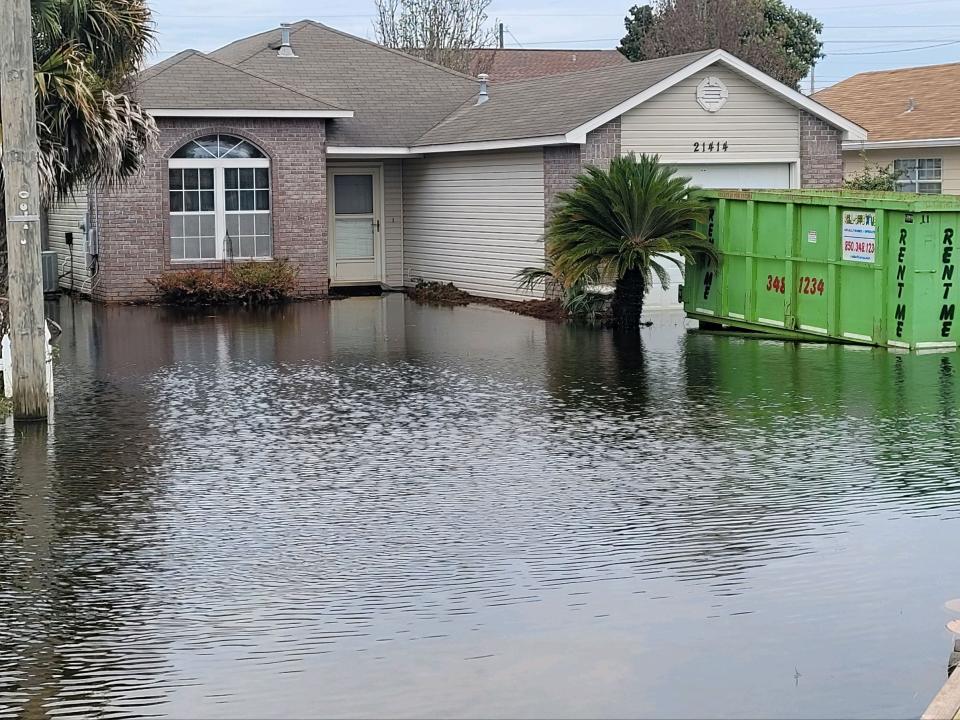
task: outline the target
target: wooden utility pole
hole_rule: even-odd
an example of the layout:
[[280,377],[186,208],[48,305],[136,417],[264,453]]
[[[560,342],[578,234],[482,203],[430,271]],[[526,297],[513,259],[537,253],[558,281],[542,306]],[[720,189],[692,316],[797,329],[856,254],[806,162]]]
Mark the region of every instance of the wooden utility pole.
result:
[[45,321],[43,301],[40,224],[40,189],[36,124],[30,0],[0,0],[0,119],[2,123],[2,157],[5,191],[5,216],[8,257],[9,313],[9,329],[12,351],[13,396],[14,418],[22,420],[45,420],[48,413],[48,399],[46,385]]

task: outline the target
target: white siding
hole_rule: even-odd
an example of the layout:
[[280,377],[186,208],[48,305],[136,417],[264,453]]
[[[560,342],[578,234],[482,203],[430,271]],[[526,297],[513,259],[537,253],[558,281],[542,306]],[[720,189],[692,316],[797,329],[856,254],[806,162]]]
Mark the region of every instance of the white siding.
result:
[[[47,214],[47,235],[48,249],[58,252],[58,262],[61,287],[90,293],[89,258],[87,254],[86,234],[82,227],[85,221],[87,210],[87,193],[83,190],[78,190],[72,197],[68,197],[51,207]],[[72,248],[72,278],[71,275],[71,248],[65,242],[65,232],[72,232],[74,240]]]
[[[799,109],[723,66],[713,65],[622,115],[622,152],[659,153],[665,162],[705,163],[720,162],[796,162],[799,158]],[[727,87],[729,94],[726,104],[716,113],[706,112],[696,100],[696,87],[707,76],[719,77]],[[694,152],[694,142],[728,142],[727,152]]]
[[532,293],[517,289],[516,273],[524,267],[543,265],[544,182],[542,149],[443,155],[404,160],[403,167],[404,271],[409,285],[420,279],[454,283],[457,287],[477,295],[510,299],[542,297],[542,291]]

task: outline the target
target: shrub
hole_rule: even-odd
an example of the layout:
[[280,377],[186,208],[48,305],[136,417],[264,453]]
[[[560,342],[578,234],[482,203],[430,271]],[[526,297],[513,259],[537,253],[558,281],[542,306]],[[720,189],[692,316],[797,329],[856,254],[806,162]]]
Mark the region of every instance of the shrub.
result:
[[276,260],[269,262],[247,262],[227,265],[221,270],[189,270],[168,272],[149,282],[156,288],[160,300],[165,303],[181,305],[240,304],[262,304],[279,302],[290,298],[296,286],[296,270],[285,260]]
[[843,189],[866,191],[897,191],[896,183],[902,174],[902,171],[895,170],[891,163],[885,166],[868,162],[865,155],[861,154],[861,157],[864,161],[864,166],[862,170],[843,182]]

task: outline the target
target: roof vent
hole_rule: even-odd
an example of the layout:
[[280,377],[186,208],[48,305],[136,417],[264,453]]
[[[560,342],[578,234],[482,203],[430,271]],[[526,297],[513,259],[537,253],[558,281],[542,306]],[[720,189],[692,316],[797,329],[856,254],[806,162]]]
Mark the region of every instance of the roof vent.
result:
[[907,114],[915,110],[917,106],[914,98],[910,97],[908,100],[907,107],[905,111]]
[[489,100],[488,85],[489,75],[486,73],[479,73],[478,78],[480,85],[476,105],[480,105],[487,102]]
[[290,25],[286,23],[280,24],[281,40],[277,54],[280,57],[297,57],[291,46],[290,39]]

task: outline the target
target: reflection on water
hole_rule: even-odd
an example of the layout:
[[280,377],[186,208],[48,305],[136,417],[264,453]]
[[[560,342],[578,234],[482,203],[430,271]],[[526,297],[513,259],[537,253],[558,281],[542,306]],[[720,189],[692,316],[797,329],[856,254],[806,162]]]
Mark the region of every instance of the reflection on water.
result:
[[941,606],[960,591],[960,557],[954,550],[960,517],[958,358],[687,334],[680,322],[667,322],[632,340],[596,330],[549,324],[482,307],[431,309],[392,296],[303,304],[254,312],[217,310],[186,315],[156,308],[102,308],[65,300],[51,308],[63,326],[56,423],[47,430],[0,428],[0,716],[310,717],[315,716],[656,716],[899,717],[918,714],[941,682],[948,646]]

